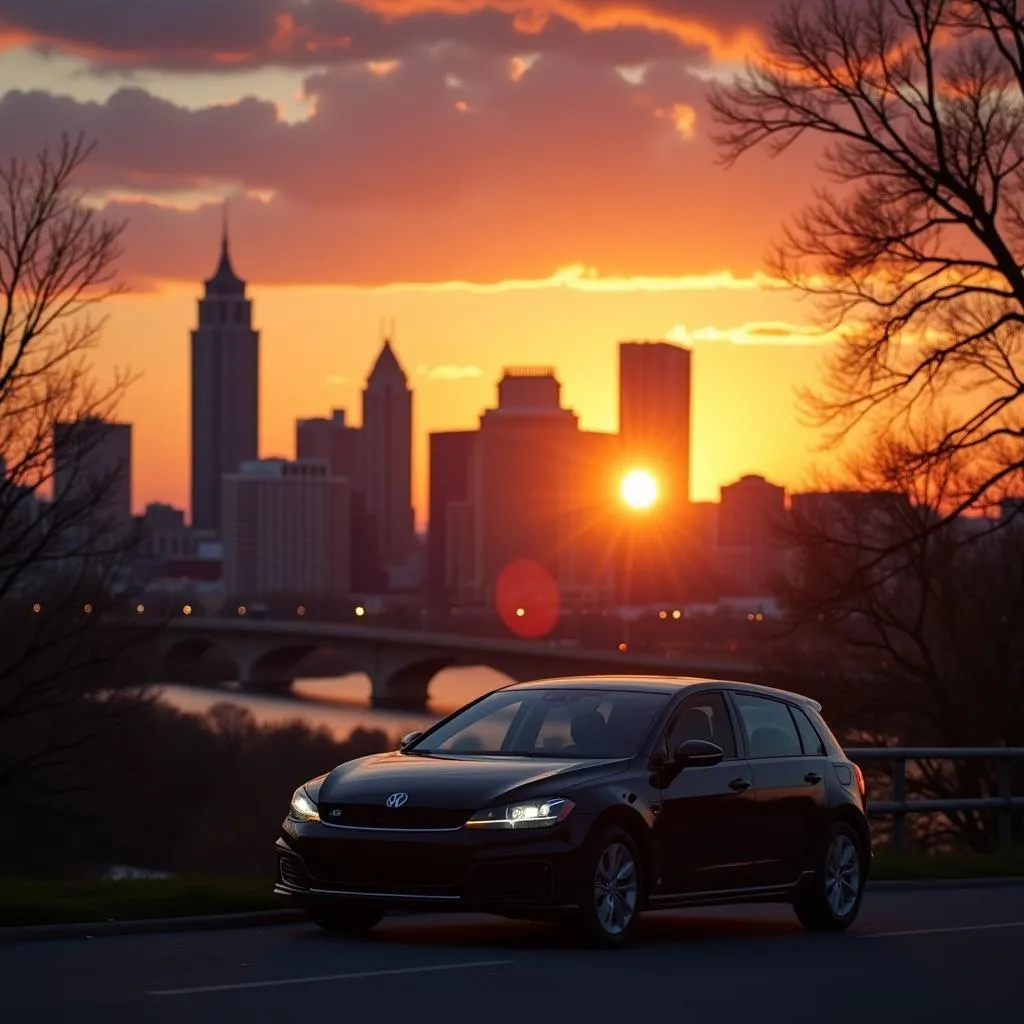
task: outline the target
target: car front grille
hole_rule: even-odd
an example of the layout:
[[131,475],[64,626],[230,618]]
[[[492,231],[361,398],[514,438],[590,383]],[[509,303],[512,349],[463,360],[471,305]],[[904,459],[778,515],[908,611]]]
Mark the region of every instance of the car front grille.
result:
[[323,803],[319,807],[320,820],[329,825],[371,829],[427,830],[435,829],[456,829],[462,826],[473,811],[412,807],[390,808],[380,805]]

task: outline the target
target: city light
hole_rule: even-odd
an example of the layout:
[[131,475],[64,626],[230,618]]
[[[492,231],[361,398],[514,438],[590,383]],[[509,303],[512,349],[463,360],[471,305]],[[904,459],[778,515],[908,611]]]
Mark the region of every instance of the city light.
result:
[[182,611],[183,615],[188,616],[192,615],[192,607],[187,604],[183,606]]
[[240,616],[245,616],[247,612],[246,606],[240,605],[237,609],[237,614]]
[[365,608],[361,606],[357,606],[354,611],[357,617],[361,617],[365,615]]
[[145,606],[142,604],[138,604],[135,609],[137,614],[143,614],[145,611]]
[[306,610],[305,606],[299,605],[296,610],[297,615],[302,616],[306,615]]
[[35,614],[40,614],[42,611],[42,605],[38,602],[34,604],[32,609]]
[[629,507],[636,510],[647,510],[656,502],[658,493],[657,482],[651,474],[643,470],[634,470],[623,478],[620,489],[620,495],[625,504]]
[[93,608],[92,604],[86,603],[83,608],[85,614],[90,614],[93,612]]
[[525,608],[521,607],[517,607],[515,611],[516,617],[520,618],[524,617],[526,613]]

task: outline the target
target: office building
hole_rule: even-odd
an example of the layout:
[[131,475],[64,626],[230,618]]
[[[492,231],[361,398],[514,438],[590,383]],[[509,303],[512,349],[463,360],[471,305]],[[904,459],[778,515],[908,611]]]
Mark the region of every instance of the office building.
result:
[[246,285],[232,269],[226,229],[222,239],[220,260],[213,276],[205,282],[204,296],[198,301],[198,325],[191,335],[191,525],[199,530],[217,535],[222,529],[222,481],[225,474],[234,473],[243,462],[257,459],[259,446],[259,333],[252,328],[252,301],[246,297]]
[[350,592],[350,486],[347,480],[331,475],[327,461],[268,459],[244,462],[236,473],[226,474],[223,484],[224,533],[223,552],[224,593],[234,600],[251,601],[291,595],[299,602],[313,598],[344,596]]
[[464,510],[469,499],[471,463],[477,431],[449,431],[432,433],[429,438],[429,496],[426,577],[426,599],[434,608],[447,605],[456,591],[458,578],[458,536],[466,534],[465,523],[457,521],[467,515]]
[[362,487],[366,497],[366,510],[375,521],[380,555],[386,568],[404,567],[409,561],[414,550],[414,520],[412,502],[412,393],[389,340],[385,340],[383,347],[368,378],[363,394],[362,427]]
[[700,543],[701,530],[690,510],[691,462],[691,351],[665,341],[628,341],[619,345],[620,438],[624,472],[637,469],[649,472],[658,484],[656,505],[630,525],[620,565],[618,600],[624,604],[642,605],[683,600],[707,559],[707,548]]
[[764,595],[770,592],[778,575],[785,567],[784,547],[785,490],[757,475],[745,475],[737,482],[722,487],[718,523],[718,566],[729,587],[729,594]]
[[690,502],[691,442],[691,351],[664,341],[631,341],[621,343],[619,349],[619,376],[620,434],[624,458],[653,474],[659,483],[659,500],[678,506]]
[[507,369],[498,386],[498,405],[482,414],[471,461],[468,514],[460,510],[464,525],[471,526],[474,544],[460,589],[467,598],[486,603],[493,602],[498,579],[507,566],[524,561],[540,566],[557,585],[562,604],[598,604],[610,594],[614,565],[607,553],[611,538],[607,515],[614,493],[617,441],[614,436],[581,433],[576,414],[560,405],[560,384],[550,368],[523,367]]
[[54,425],[53,443],[54,453],[54,498],[59,507],[71,503],[82,506],[81,514],[74,513],[71,523],[85,527],[86,513],[90,529],[110,529],[129,530],[133,524],[131,503],[132,487],[132,428],[130,424],[111,422],[96,417],[73,422],[59,422]]
[[329,418],[309,418],[296,420],[296,458],[300,460],[317,459],[327,461],[332,475],[349,480],[354,491],[361,491],[361,431],[347,423],[345,409],[334,409]]

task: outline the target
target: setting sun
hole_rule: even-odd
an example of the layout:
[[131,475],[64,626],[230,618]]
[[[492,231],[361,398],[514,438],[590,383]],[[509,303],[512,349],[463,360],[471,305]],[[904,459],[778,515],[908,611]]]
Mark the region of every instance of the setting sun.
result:
[[626,475],[621,483],[620,494],[622,499],[630,508],[641,510],[650,508],[656,502],[658,490],[656,481],[650,473],[642,470],[635,470]]

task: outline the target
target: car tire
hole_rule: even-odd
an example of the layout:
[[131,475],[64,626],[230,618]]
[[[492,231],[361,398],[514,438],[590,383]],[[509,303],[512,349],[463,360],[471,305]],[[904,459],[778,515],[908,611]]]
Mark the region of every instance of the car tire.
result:
[[817,846],[812,877],[806,882],[794,901],[794,909],[801,924],[810,931],[842,931],[849,927],[858,916],[862,900],[866,878],[866,862],[862,838],[852,826],[839,821],[828,828]]
[[330,934],[355,937],[368,934],[380,922],[384,915],[382,911],[371,908],[352,907],[348,908],[328,907],[307,908],[308,915],[317,926]]
[[644,865],[637,843],[627,831],[618,827],[610,827],[595,834],[586,844],[581,854],[576,913],[571,920],[571,926],[577,940],[592,948],[619,948],[628,944],[636,936],[643,897],[645,880]]

